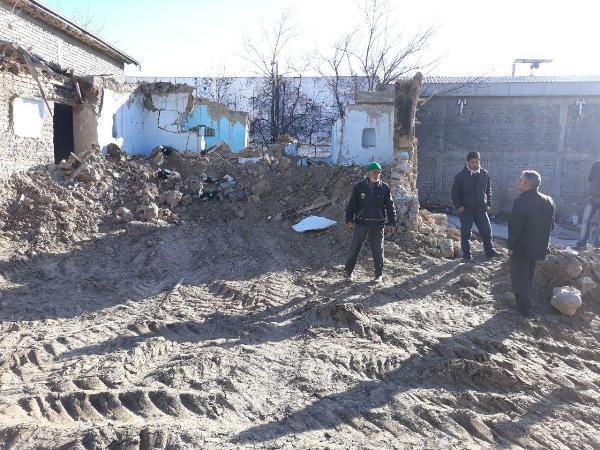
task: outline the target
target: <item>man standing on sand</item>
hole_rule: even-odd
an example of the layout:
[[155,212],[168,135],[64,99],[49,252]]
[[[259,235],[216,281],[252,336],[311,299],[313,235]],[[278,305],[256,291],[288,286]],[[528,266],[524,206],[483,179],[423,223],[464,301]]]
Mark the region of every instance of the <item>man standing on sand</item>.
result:
[[523,171],[519,181],[519,189],[521,193],[514,203],[509,222],[508,233],[509,263],[511,280],[519,312],[525,316],[530,316],[532,312],[532,300],[533,280],[537,260],[544,260],[548,251],[549,235],[554,226],[554,217],[555,207],[552,198],[537,191],[541,182],[540,173],[533,171]]
[[494,249],[492,243],[492,232],[488,213],[491,209],[491,184],[488,172],[481,167],[479,152],[472,151],[467,154],[467,162],[464,168],[454,178],[452,189],[452,199],[455,207],[458,211],[461,227],[461,244],[464,262],[472,262],[470,241],[472,226],[476,225],[483,242],[485,254],[489,258],[500,256]]
[[[591,223],[596,213],[600,207],[600,161],[596,161],[592,166],[588,175],[589,187],[589,195],[585,206],[581,223],[581,227],[580,238],[575,247],[576,249],[581,250],[586,248],[589,240],[590,234]],[[597,245],[596,241],[591,244]]]
[[352,194],[346,210],[346,226],[348,230],[354,229],[350,253],[345,265],[345,276],[352,281],[352,275],[356,262],[365,239],[368,235],[374,263],[374,275],[373,282],[381,283],[384,263],[384,231],[392,232],[396,227],[396,212],[389,185],[380,180],[381,172],[381,166],[376,162],[372,162],[367,167],[367,178],[354,186]]

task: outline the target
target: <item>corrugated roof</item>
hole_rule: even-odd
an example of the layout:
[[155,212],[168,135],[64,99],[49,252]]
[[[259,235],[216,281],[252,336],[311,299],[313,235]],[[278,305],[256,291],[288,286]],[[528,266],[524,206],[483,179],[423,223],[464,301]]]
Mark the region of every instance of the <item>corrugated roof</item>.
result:
[[96,49],[122,62],[140,66],[140,63],[125,53],[113,46],[91,32],[71,21],[52,9],[34,0],[1,0],[6,3],[25,12],[62,31],[91,47]]
[[513,77],[509,76],[499,77],[459,77],[433,76],[424,78],[424,84],[459,84],[482,83],[555,83],[566,82],[570,83],[577,82],[600,82],[600,75],[596,76],[517,76]]

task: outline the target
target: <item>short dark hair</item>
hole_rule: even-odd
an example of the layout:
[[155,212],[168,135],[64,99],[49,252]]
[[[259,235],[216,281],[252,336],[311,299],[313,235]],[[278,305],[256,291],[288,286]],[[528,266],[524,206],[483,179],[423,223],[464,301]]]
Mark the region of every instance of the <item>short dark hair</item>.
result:
[[467,154],[467,161],[469,161],[473,159],[477,159],[478,160],[480,159],[480,155],[479,152],[475,151],[472,151]]
[[536,171],[530,170],[525,170],[527,171],[523,171],[521,176],[524,181],[529,185],[534,188],[538,188],[540,186],[541,182],[541,178],[540,174]]

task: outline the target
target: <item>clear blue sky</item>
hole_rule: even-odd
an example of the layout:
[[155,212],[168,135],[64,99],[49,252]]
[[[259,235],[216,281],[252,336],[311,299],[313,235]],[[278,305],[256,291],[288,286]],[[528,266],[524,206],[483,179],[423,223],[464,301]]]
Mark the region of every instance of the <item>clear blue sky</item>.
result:
[[[101,25],[101,36],[141,62],[143,74],[165,76],[207,75],[219,71],[224,66],[228,75],[250,74],[251,68],[239,55],[243,53],[243,37],[256,35],[260,21],[274,21],[286,8],[290,8],[300,36],[290,47],[292,56],[310,53],[317,47],[327,47],[340,34],[356,25],[360,19],[355,0],[199,0],[42,0],[45,4],[78,22],[93,17],[93,27]],[[416,27],[405,18],[409,17],[419,24],[437,23],[440,28],[432,45],[432,56],[445,55],[433,73],[437,75],[509,75],[513,58],[553,58],[554,62],[536,72],[540,75],[600,75],[600,61],[594,48],[600,41],[600,28],[597,23],[600,11],[599,2],[580,0],[559,1],[521,0],[488,1],[456,0],[429,0],[425,2],[410,2],[391,0],[396,21],[410,31]],[[522,68],[520,74],[528,74],[528,69]],[[138,70],[129,67],[128,72],[132,74]]]

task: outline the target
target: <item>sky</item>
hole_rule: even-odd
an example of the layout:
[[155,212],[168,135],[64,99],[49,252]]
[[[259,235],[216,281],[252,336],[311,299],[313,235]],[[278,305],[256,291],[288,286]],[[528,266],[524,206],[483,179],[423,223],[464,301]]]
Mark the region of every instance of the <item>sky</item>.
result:
[[[327,53],[341,35],[359,26],[362,20],[358,0],[109,0],[42,0],[43,3],[76,22],[90,22],[89,26],[103,38],[140,62],[141,70],[134,66],[126,67],[126,75],[169,76],[207,76],[214,75],[245,76],[254,74],[254,68],[246,59],[244,39],[258,40],[261,23],[269,26],[275,23],[284,11],[288,11],[297,36],[288,47],[287,60],[310,60],[317,50]],[[535,75],[600,75],[600,59],[595,48],[600,42],[600,27],[598,23],[600,2],[577,0],[564,1],[512,0],[480,1],[462,0],[429,0],[425,2],[390,0],[390,21],[407,37],[419,30],[435,24],[436,32],[424,60],[438,60],[437,64],[424,72],[428,75],[449,76],[509,76],[514,58],[543,58],[554,60],[535,71]],[[517,66],[517,75],[530,75],[529,66]]]

